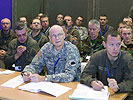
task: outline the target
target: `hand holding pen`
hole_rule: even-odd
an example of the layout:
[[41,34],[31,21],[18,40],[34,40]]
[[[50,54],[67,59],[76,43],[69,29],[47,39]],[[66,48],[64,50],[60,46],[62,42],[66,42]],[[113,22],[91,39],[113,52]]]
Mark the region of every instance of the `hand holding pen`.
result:
[[22,76],[24,81],[27,82],[31,80],[31,74],[32,76],[31,72],[24,72]]
[[102,82],[97,80],[98,79],[94,78],[94,81],[91,82],[91,87],[92,85],[93,89],[100,91],[100,90],[104,89],[104,86]]

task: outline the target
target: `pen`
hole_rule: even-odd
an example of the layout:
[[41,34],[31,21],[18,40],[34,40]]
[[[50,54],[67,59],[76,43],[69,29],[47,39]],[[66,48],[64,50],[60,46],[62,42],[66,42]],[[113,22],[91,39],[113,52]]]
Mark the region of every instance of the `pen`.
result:
[[27,74],[22,74],[25,76],[29,77],[29,75]]
[[[94,80],[98,83],[99,83],[97,79],[95,77]],[[101,88],[106,89],[104,87]]]

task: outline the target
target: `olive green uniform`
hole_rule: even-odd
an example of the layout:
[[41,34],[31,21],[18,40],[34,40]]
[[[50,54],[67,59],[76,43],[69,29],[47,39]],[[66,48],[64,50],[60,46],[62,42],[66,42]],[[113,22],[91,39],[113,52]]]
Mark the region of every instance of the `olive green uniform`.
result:
[[[4,60],[6,67],[6,68],[14,70],[14,68],[12,66],[14,63],[16,67],[17,66],[21,66],[21,72],[27,64],[28,65],[29,65],[35,55],[36,55],[40,48],[39,47],[36,41],[31,38],[27,37],[27,39],[25,43],[21,44],[17,39],[17,38],[13,40],[10,42],[7,54]],[[17,51],[17,47],[21,45],[24,46],[26,46],[26,51],[24,51],[22,55],[20,55],[22,56],[18,58],[20,59],[15,60],[15,55]]]
[[35,40],[36,40],[40,48],[46,43],[48,42],[48,38],[40,32],[37,36],[33,37],[31,34],[33,33],[30,34],[30,38],[31,37]]
[[89,86],[91,86],[91,82],[96,78],[101,81],[104,85],[108,85],[107,78],[110,76],[117,81],[118,85],[120,89],[119,93],[120,92],[123,92],[132,91],[133,87],[133,59],[130,53],[129,53],[125,51],[121,50],[118,56],[118,59],[116,60],[112,63],[109,59],[107,55],[106,50],[102,50],[98,52],[97,52],[93,55],[91,56],[90,60],[86,66],[81,76],[80,81],[80,82]]
[[[14,34],[13,30],[10,30],[8,34],[4,34],[3,30],[1,30],[0,33],[0,50],[4,50],[7,51],[8,47],[8,45],[12,39],[16,38],[16,36]],[[0,68],[5,68],[5,65],[3,59],[0,58]]]

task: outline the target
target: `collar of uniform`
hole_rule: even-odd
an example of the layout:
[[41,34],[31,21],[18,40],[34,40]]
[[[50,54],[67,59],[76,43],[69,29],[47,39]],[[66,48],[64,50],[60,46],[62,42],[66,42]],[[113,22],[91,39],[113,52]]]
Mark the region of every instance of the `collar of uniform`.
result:
[[1,30],[1,35],[4,37],[9,37],[11,34],[10,35],[11,31],[10,29],[8,34],[4,34],[3,30]]
[[[42,35],[40,31],[39,34],[36,36],[35,37],[32,37],[34,40],[39,40],[41,38]],[[32,34],[32,33],[31,33]],[[31,35],[32,36],[32,35]]]
[[27,36],[27,38],[25,42],[23,43],[21,43],[17,40],[18,47],[20,45],[27,46],[28,40],[29,40],[29,36]]
[[[115,68],[119,67],[120,60],[121,54],[121,50],[120,52],[117,59],[115,60],[113,64],[111,64],[111,62],[108,57],[107,54],[106,50],[105,49],[106,62],[106,66],[110,67]],[[111,66],[109,66],[109,65],[110,65]]]

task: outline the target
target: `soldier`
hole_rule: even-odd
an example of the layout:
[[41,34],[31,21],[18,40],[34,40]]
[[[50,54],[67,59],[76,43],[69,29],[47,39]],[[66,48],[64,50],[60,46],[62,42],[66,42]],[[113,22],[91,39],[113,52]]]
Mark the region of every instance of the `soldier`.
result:
[[[65,35],[65,34],[61,26],[57,25],[53,25],[55,26],[52,26],[49,32],[50,33],[49,36],[50,42],[46,43],[41,49],[36,56],[35,56],[30,65],[26,66],[22,73],[23,79],[24,81],[28,81],[31,80],[34,82],[43,81],[60,82],[66,82],[75,81],[79,81],[80,73],[80,57],[79,52],[76,46],[72,44],[72,43],[68,41],[64,41]],[[38,75],[43,69],[45,65],[47,70],[47,74],[46,76],[42,76]]]
[[108,21],[108,19],[106,15],[100,15],[99,19],[100,25],[100,32],[98,32],[102,35],[100,36],[106,36],[104,35],[115,28],[111,27],[113,26],[107,25]]
[[74,29],[72,25],[73,25],[73,21],[71,16],[66,15],[64,18],[64,20],[65,20],[67,24],[66,28],[67,30],[67,34],[70,34],[78,39],[79,43],[80,41],[80,36],[79,32],[75,29]]
[[133,31],[131,27],[129,26],[127,26],[121,30],[121,35],[123,39],[122,43],[121,41],[121,46],[122,50],[125,50],[131,53],[133,57],[133,40],[132,39],[133,35]]
[[17,38],[12,40],[9,44],[8,50],[4,60],[5,64],[7,69],[10,69],[18,71],[22,71],[26,65],[27,65],[31,62],[33,58],[37,53],[39,51],[39,47],[36,41],[31,38],[28,37],[27,34],[26,28],[24,23],[19,21],[20,22],[16,22],[14,27],[14,31],[16,35]]
[[41,21],[38,19],[33,19],[32,22],[31,26],[32,30],[31,34],[30,32],[30,37],[37,41],[38,44],[40,48],[46,43],[48,42],[48,41],[47,37],[40,32],[42,27],[41,25]]
[[76,21],[76,25],[74,25],[74,28],[79,31],[79,35],[80,33],[81,40],[85,40],[88,36],[88,32],[86,27],[84,26],[83,25],[83,18],[84,17],[81,16],[77,17]]
[[[69,41],[76,45],[78,48],[79,49],[79,52],[81,50],[81,38],[80,38],[80,35],[79,32],[77,30],[73,28],[72,24],[73,25],[73,21],[71,16],[66,15],[64,18],[64,20],[66,22],[66,27],[65,28],[66,28],[66,32],[68,33],[65,35],[66,38],[65,39],[66,41]],[[71,37],[73,37],[71,38]],[[72,40],[71,40],[72,39]],[[73,41],[74,40],[74,41]]]
[[23,16],[18,19],[22,22],[24,22],[26,29],[28,33],[28,35],[31,31],[31,30],[27,25],[28,23],[26,17]]
[[58,25],[62,25],[63,19],[63,15],[62,14],[58,14],[56,18],[56,24]]
[[104,84],[106,87],[107,85],[115,92],[127,92],[132,91],[133,87],[133,60],[132,56],[128,52],[121,50],[121,38],[119,34],[117,32],[113,31],[111,32],[110,32],[106,35],[105,35],[104,39],[103,44],[106,49],[102,50],[99,51],[92,55],[81,76],[80,82],[83,84],[86,84],[87,86],[91,86],[92,88],[96,90],[100,90],[103,89]]
[[8,48],[8,45],[12,39],[16,38],[13,31],[11,30],[10,29],[11,23],[9,19],[7,18],[5,18],[1,20],[1,24],[2,30],[0,32],[0,65],[3,69],[5,66],[5,65],[3,61],[4,58]]
[[100,28],[100,24],[97,20],[93,19],[89,21],[88,25],[88,29],[89,35],[87,39],[82,41],[82,49],[80,53],[81,57],[83,60],[84,61],[86,61],[86,57],[89,56],[90,56],[94,53],[102,49],[103,49],[102,43],[103,39],[103,37],[99,34]]
[[47,15],[45,14],[40,17],[40,18],[42,26],[41,33],[47,37],[48,38],[50,26],[49,25],[49,19]]

